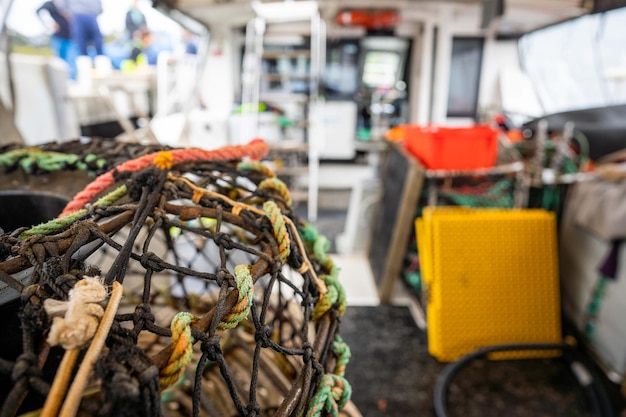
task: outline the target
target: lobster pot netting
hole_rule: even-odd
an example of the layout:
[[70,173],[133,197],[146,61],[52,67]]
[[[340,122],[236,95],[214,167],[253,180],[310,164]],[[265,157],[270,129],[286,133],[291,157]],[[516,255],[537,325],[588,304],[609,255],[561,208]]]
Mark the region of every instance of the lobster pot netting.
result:
[[214,151],[178,149],[156,152],[124,163],[98,177],[71,201],[58,219],[28,229],[24,228],[0,234],[0,302],[16,323],[8,344],[0,350],[0,417],[33,412],[37,415],[176,416],[337,415],[342,408],[345,415],[360,415],[349,402],[350,387],[343,375],[350,353],[338,333],[339,319],[345,309],[345,293],[337,279],[338,271],[326,253],[328,241],[293,212],[288,190],[267,167],[257,161],[268,149],[263,141],[254,141],[245,146],[226,147]]

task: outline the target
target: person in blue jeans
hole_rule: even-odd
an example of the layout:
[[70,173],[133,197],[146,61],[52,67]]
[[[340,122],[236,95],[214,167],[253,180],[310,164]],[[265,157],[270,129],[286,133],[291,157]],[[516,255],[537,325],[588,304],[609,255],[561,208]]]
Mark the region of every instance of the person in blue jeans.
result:
[[102,14],[102,5],[101,0],[65,0],[65,9],[71,14],[71,27],[72,37],[78,50],[78,55],[88,55],[88,46],[92,45],[95,49],[97,55],[103,55],[102,44],[102,36],[97,19],[98,15]]
[[70,77],[75,78],[75,69],[73,51],[73,45],[69,21],[65,14],[58,8],[56,3],[60,0],[50,0],[45,2],[36,10],[37,16],[41,19],[44,26],[48,26],[42,15],[44,11],[48,13],[54,24],[50,41],[50,45],[55,55],[61,58],[68,64]]

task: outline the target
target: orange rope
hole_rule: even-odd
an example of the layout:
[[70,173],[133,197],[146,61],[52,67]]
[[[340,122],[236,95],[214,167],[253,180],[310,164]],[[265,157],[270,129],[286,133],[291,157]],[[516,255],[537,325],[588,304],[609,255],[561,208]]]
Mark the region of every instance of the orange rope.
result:
[[[261,158],[268,152],[268,146],[262,139],[254,139],[246,145],[241,145],[227,146],[213,150],[209,150],[193,148],[185,149],[176,149],[171,151],[171,160],[170,167],[184,162],[222,160],[230,160],[241,159],[245,157],[256,160]],[[155,158],[158,165],[163,157],[162,152],[155,152],[135,159],[124,162],[117,167],[101,175],[88,185],[82,191],[75,195],[73,200],[68,203],[59,217],[64,217],[82,208],[96,197],[101,192],[115,182],[112,174],[116,171],[139,171],[155,164]]]

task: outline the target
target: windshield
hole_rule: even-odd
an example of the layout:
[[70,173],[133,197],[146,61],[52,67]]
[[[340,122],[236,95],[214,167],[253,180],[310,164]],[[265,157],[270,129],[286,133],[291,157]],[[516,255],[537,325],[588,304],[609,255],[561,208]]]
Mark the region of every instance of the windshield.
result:
[[519,42],[521,64],[533,83],[537,95],[546,114],[589,108],[602,107],[626,103],[626,29],[626,7],[604,13],[589,15],[530,33],[522,37]]

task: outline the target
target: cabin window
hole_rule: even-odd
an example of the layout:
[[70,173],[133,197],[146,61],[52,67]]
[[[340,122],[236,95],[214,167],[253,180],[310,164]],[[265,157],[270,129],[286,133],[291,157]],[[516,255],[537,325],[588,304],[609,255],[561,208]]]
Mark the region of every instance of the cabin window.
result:
[[520,38],[519,45],[521,64],[535,87],[536,93],[546,114],[551,114],[566,111],[608,106],[626,103],[626,54],[623,49],[626,42],[626,7],[605,13],[589,15],[529,33]]
[[453,37],[449,87],[448,94],[448,98],[447,117],[464,117],[475,118],[477,111],[479,85],[484,39],[482,38],[467,38]]

